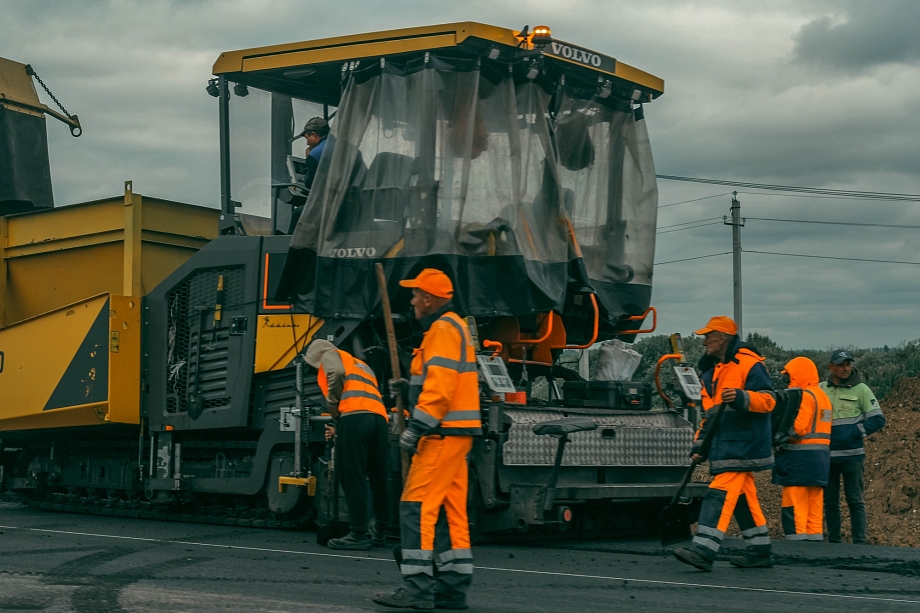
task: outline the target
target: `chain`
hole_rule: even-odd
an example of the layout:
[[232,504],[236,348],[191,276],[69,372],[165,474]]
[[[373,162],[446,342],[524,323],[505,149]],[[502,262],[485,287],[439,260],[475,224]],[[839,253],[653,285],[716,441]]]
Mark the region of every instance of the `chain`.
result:
[[50,97],[54,101],[64,114],[66,116],[70,119],[73,118],[60,102],[30,65],[26,65],[26,71],[29,76],[33,76]]

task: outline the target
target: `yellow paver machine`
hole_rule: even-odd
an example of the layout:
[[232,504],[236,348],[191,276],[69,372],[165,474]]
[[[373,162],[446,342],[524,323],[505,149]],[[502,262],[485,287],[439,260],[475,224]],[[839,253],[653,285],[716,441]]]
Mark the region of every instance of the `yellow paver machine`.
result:
[[[686,466],[693,427],[674,410],[651,410],[650,391],[640,384],[585,381],[561,360],[600,341],[649,331],[658,190],[642,107],[664,93],[663,80],[598,52],[555,39],[548,27],[514,30],[467,22],[340,37],[222,53],[206,90],[217,99],[220,126],[221,210],[140,197],[128,184],[123,198],[8,216],[0,220],[0,434],[3,440],[4,485],[52,509],[274,527],[316,523],[330,531],[347,516],[323,427],[329,422],[315,376],[299,357],[311,338],[325,338],[365,360],[384,383],[392,372],[375,265],[383,265],[403,371],[422,335],[398,281],[430,266],[446,271],[456,287],[455,306],[478,333],[483,429],[471,455],[471,518],[479,535],[560,529],[595,536],[611,530],[652,530],[658,509],[670,499]],[[306,158],[300,127],[312,117],[323,117],[332,126],[312,181],[305,181]],[[395,411],[390,489],[395,506],[401,487]]]

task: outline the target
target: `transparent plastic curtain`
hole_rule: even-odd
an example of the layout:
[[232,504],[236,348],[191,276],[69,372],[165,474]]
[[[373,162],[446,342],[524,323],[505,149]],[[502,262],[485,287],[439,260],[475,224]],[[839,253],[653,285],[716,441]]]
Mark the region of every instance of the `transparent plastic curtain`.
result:
[[567,256],[566,227],[547,121],[548,93],[532,82],[515,83],[510,73],[483,75],[475,62],[448,64],[433,57],[422,66],[376,68],[371,75],[357,74],[348,81],[331,139],[335,146],[324,154],[317,179],[292,241],[292,246],[312,248],[321,257],[414,257],[434,253],[465,256],[514,255],[540,262],[566,262]]
[[[647,129],[639,109],[633,110],[628,102],[619,100],[599,100],[590,95],[583,97],[566,93],[563,97],[556,118],[555,127],[564,205],[573,221],[576,237],[581,247],[588,274],[611,318],[644,310],[648,305],[653,269],[658,191]],[[645,290],[635,286],[648,286]]]
[[311,193],[294,233],[277,296],[289,296],[322,317],[363,318],[377,312],[377,293],[370,283],[373,262],[383,260],[390,285],[425,266],[438,266],[455,279],[455,304],[468,315],[516,315],[564,309],[570,245],[548,115],[551,96],[543,85],[526,79],[506,64],[431,56],[397,65],[383,61],[350,73]]

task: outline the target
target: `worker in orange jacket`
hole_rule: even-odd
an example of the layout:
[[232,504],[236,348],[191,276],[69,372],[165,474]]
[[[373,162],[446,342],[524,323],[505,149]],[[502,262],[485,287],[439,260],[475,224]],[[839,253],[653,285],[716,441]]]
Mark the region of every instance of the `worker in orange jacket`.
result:
[[467,508],[468,482],[467,456],[472,447],[472,437],[481,433],[478,374],[475,351],[467,324],[452,308],[453,286],[447,274],[427,267],[414,279],[401,281],[401,285],[413,289],[412,307],[424,331],[424,337],[412,360],[408,390],[410,418],[400,438],[400,448],[414,455],[400,501],[401,545],[400,569],[404,584],[393,593],[379,592],[373,599],[377,604],[405,609],[428,610],[435,608],[464,609],[473,569]]
[[777,450],[772,482],[783,486],[782,503],[782,527],[787,540],[823,541],[823,488],[827,485],[830,466],[830,443],[833,407],[829,398],[819,386],[820,379],[816,365],[807,357],[796,357],[786,364],[783,373],[788,375],[790,388],[802,388],[802,397],[797,416],[792,427],[792,437]]
[[[329,540],[326,546],[339,550],[368,550],[375,546],[385,546],[385,530],[388,523],[388,494],[386,468],[389,447],[387,423],[388,413],[384,405],[373,370],[362,361],[324,339],[316,339],[311,342],[306,351],[305,361],[318,370],[317,381],[326,399],[329,411],[336,424],[326,435],[335,434],[337,439],[336,456],[348,510],[350,532],[343,537]],[[374,518],[369,521],[367,494],[369,482],[373,500]]]
[[776,403],[771,380],[763,363],[764,359],[753,346],[740,341],[734,321],[724,315],[710,318],[706,326],[695,333],[704,337],[705,354],[699,364],[702,385],[701,400],[705,415],[691,452],[693,460],[702,460],[700,446],[710,425],[713,411],[721,405],[723,413],[713,435],[708,455],[710,471],[714,477],[702,502],[696,533],[690,547],[675,550],[674,555],[681,561],[702,570],[710,571],[733,514],[747,545],[745,555],[729,557],[731,565],[747,568],[772,567],[771,544],[766,521],[758,502],[753,473],[773,467],[772,443],[770,414]]

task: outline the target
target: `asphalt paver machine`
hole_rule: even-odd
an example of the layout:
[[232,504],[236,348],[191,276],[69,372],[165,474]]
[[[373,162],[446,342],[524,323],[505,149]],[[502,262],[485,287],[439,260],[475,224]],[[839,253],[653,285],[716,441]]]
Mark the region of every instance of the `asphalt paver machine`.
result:
[[[135,429],[119,430],[122,460],[86,440],[69,444],[74,432],[44,420],[41,441],[31,438],[7,483],[20,491],[44,492],[64,506],[86,500],[86,491],[115,491],[119,508],[241,525],[333,525],[347,515],[323,429],[329,421],[314,374],[298,357],[312,338],[325,338],[364,360],[374,369],[386,395],[391,365],[374,265],[383,264],[404,373],[422,334],[398,281],[431,266],[445,271],[455,283],[455,308],[470,322],[479,343],[484,433],[471,452],[471,518],[477,535],[549,530],[585,534],[653,530],[656,512],[673,494],[687,464],[693,426],[675,410],[652,410],[648,396],[621,382],[586,382],[563,361],[604,339],[628,339],[654,328],[654,309],[650,307],[658,188],[642,109],[663,94],[663,80],[598,52],[554,38],[548,27],[514,30],[467,22],[340,37],[222,53],[206,89],[216,98],[220,125],[221,207],[215,236],[142,294],[138,413]],[[332,127],[312,186],[303,182],[304,142],[294,138],[308,118],[326,118]],[[394,506],[402,485],[394,431],[390,487]],[[108,472],[79,472],[102,453]]]

